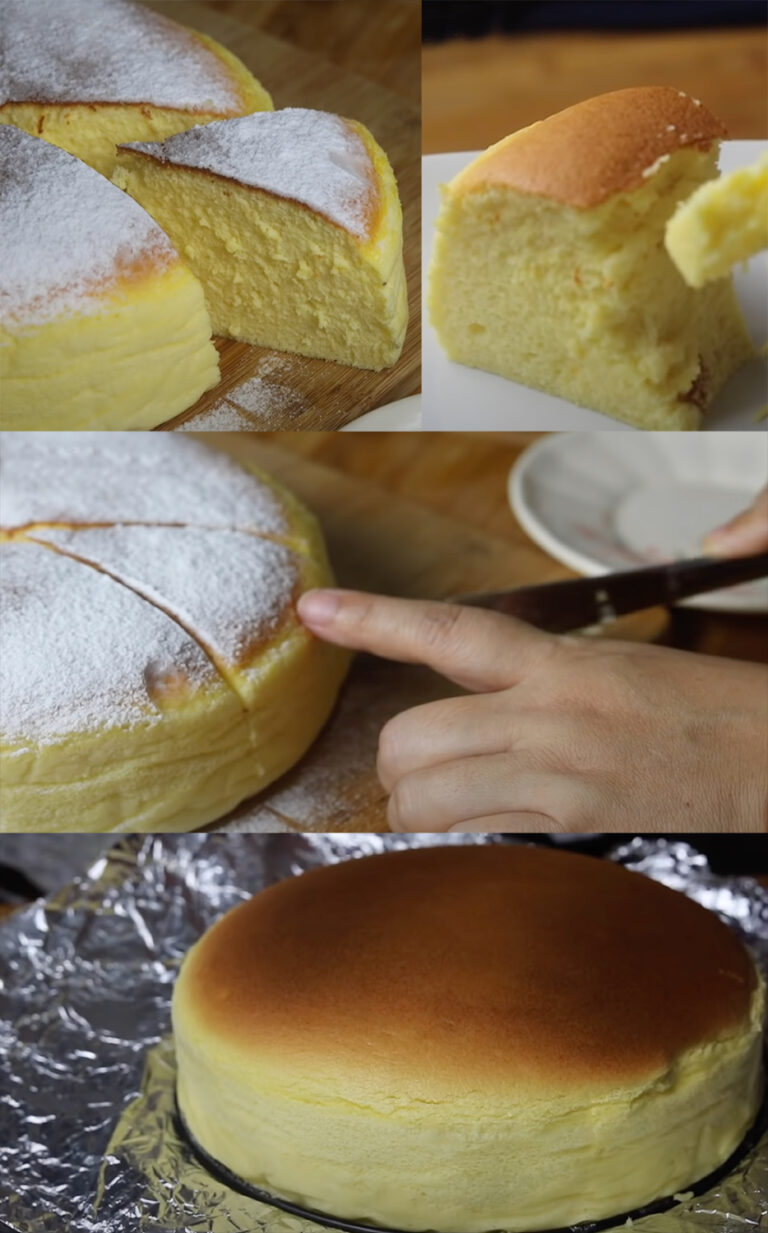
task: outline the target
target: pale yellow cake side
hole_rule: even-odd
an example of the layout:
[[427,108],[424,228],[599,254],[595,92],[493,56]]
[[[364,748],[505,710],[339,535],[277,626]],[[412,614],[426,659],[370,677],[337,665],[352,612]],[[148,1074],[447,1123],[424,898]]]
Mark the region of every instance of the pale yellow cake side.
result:
[[[252,663],[247,672],[250,706],[224,680],[201,697],[167,709],[160,723],[72,736],[35,749],[0,747],[0,829],[16,832],[186,832],[216,821],[247,797],[263,789],[302,757],[329,715],[346,670],[347,657],[318,640],[294,623],[281,640],[271,645],[261,661]],[[318,584],[331,582],[330,577],[318,577]]]
[[211,339],[211,325],[200,284],[180,259],[156,266],[150,265],[140,277],[118,279],[103,294],[96,306],[37,324],[15,324],[11,318],[0,325],[0,427],[4,429],[149,429],[191,406],[204,391],[216,385],[219,375],[217,354]]
[[725,277],[734,266],[768,247],[768,152],[754,163],[704,184],[680,205],[666,226],[665,243],[667,251],[688,285],[698,288],[711,281]]
[[106,176],[110,176],[114,168],[116,147],[123,142],[157,141],[199,125],[232,116],[273,109],[272,98],[235,55],[207,35],[188,29],[187,33],[200,42],[221,61],[240,98],[240,106],[228,112],[161,107],[150,103],[70,102],[8,102],[0,107],[0,123],[10,124],[60,147],[79,158]]
[[395,178],[386,155],[362,125],[352,122],[372,158],[378,191],[378,213],[364,241],[300,203],[199,170],[161,162],[142,153],[121,148],[113,181],[128,192],[158,221],[203,285],[215,333],[258,345],[378,371],[393,366],[401,353],[408,320],[407,292],[402,247],[402,213]]
[[[349,1219],[377,1220],[387,1227],[418,1232],[428,1228],[445,1233],[482,1233],[503,1228],[511,1233],[565,1226],[581,1219],[609,1217],[676,1191],[708,1174],[737,1148],[755,1117],[760,1099],[762,993],[755,996],[753,1019],[731,1038],[692,1050],[645,1083],[528,1093],[504,1087],[445,1100],[425,1094],[410,1100],[394,1089],[375,1092],[339,1067],[312,1067],[313,1058],[289,1064],[257,1047],[252,1054],[215,1039],[186,1000],[183,974],[174,997],[174,1028],[179,1069],[178,1099],[191,1133],[217,1159],[246,1180],[300,1204]],[[541,1157],[554,1166],[542,1177]]]
[[717,149],[705,151],[693,146],[661,157],[637,189],[616,193],[587,210],[499,184],[484,185],[478,166],[498,148],[493,148],[445,188],[431,267],[428,309],[441,342],[451,360],[499,374],[646,429],[696,430],[713,398],[728,376],[753,355],[753,348],[729,280],[696,292],[687,287],[663,247],[664,227],[677,202],[689,196],[702,181],[716,174]]

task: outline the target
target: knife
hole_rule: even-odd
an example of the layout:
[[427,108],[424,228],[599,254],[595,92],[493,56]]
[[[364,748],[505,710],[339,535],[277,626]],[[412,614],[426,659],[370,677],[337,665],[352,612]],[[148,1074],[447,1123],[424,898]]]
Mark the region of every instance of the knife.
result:
[[722,559],[698,558],[596,576],[501,591],[462,596],[451,602],[495,610],[551,632],[562,633],[611,622],[620,616],[654,606],[674,604],[687,598],[768,576],[768,552],[745,557]]

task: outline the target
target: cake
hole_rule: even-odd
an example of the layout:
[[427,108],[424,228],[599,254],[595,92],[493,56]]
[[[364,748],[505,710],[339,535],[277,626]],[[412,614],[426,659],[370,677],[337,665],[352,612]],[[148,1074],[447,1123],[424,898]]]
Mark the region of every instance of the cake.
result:
[[679,207],[666,225],[665,242],[667,251],[688,285],[699,288],[711,281],[725,277],[736,264],[744,261],[768,246],[768,153],[764,153],[755,163],[703,184]]
[[193,438],[168,434],[4,433],[0,442],[0,767],[0,829],[11,831],[186,831],[209,823],[280,775],[303,754],[329,715],[345,670],[346,657],[310,636],[295,616],[295,599],[307,587],[327,584],[331,576],[319,530],[310,513],[268,476],[241,468],[233,459]]
[[155,221],[138,205],[97,172],[64,151],[11,126],[0,126],[0,229],[4,247],[0,276],[0,427],[14,429],[151,428],[187,408],[218,380],[218,362],[201,287]]
[[639,87],[595,97],[507,137],[476,158],[445,187],[431,266],[430,315],[449,359],[486,370],[646,429],[692,430],[697,428],[729,375],[754,355],[729,278],[696,291],[687,286],[664,248],[664,229],[679,202],[716,174],[719,140],[725,129],[700,102],[670,87]]
[[241,1180],[334,1218],[380,1222],[385,1228],[461,1233],[552,1229],[623,1214],[656,1199],[673,1195],[715,1171],[738,1146],[755,1118],[761,1098],[763,983],[736,936],[716,916],[683,896],[608,861],[522,846],[490,845],[414,849],[348,860],[277,883],[224,916],[194,946],[182,965],[173,996],[178,1111],[194,1145]]
[[250,343],[375,370],[393,366],[401,352],[407,321],[407,303],[402,251],[402,215],[394,175],[383,151],[362,124],[324,112],[287,108],[207,125],[157,143],[139,143],[120,146],[114,180],[148,210],[164,229],[202,283],[215,333]]
[[215,120],[273,107],[270,97],[239,60],[215,41],[128,0],[0,0],[0,122],[12,124],[67,150],[107,176],[112,172],[116,144],[127,141],[161,140],[171,134]]

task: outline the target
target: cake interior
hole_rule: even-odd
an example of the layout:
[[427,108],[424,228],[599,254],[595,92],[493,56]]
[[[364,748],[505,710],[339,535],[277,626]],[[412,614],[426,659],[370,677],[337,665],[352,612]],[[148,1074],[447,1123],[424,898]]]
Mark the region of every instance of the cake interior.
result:
[[618,193],[590,210],[569,206],[542,197],[495,186],[461,192],[460,177],[446,189],[433,262],[430,296],[431,316],[450,359],[498,374],[647,429],[697,429],[709,404],[728,376],[755,353],[729,279],[696,292],[687,287],[664,248],[664,226],[678,203],[716,173],[717,150],[684,148],[664,159],[638,190]]
[[136,198],[161,225],[202,283],[214,333],[258,345],[377,371],[392,366],[400,355],[407,321],[407,293],[401,251],[402,214],[391,170],[380,152],[373,160],[381,179],[369,235],[363,241],[302,204],[204,171],[175,166],[126,149],[120,151],[114,181]]

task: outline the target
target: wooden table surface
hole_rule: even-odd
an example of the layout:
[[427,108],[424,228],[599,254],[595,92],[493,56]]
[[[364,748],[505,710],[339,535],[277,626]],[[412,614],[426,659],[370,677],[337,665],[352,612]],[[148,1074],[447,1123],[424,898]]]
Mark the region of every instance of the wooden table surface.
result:
[[[421,0],[201,0],[202,7],[237,18],[240,22],[302,50],[320,55],[329,62],[379,84],[418,107],[420,99],[420,56]],[[172,0],[180,12],[184,0]]]
[[424,46],[422,60],[422,147],[424,153],[481,149],[511,132],[593,95],[634,85],[670,84],[699,98],[724,121],[732,139],[768,137],[768,108],[766,101],[768,46],[763,28],[688,30],[676,32],[591,33],[543,33],[455,40]]
[[377,373],[217,338],[221,373],[220,383],[165,427],[194,420],[194,428],[238,427],[280,429],[336,429],[362,413],[417,392],[420,387],[420,147],[419,110],[420,0],[192,0],[145,0],[149,7],[216,39],[238,56],[270,92],[276,108],[291,106],[325,110],[357,119],[367,126],[386,152],[394,169],[403,208],[404,247],[410,319],[402,355],[393,368]]
[[[449,516],[470,531],[485,532],[518,548],[525,545],[531,581],[562,578],[573,575],[531,542],[514,518],[507,501],[506,488],[508,472],[524,448],[543,433],[445,433],[411,434],[263,433],[261,439],[365,482],[433,513]],[[765,663],[768,659],[764,618],[680,608],[672,610],[663,641],[682,649]]]

